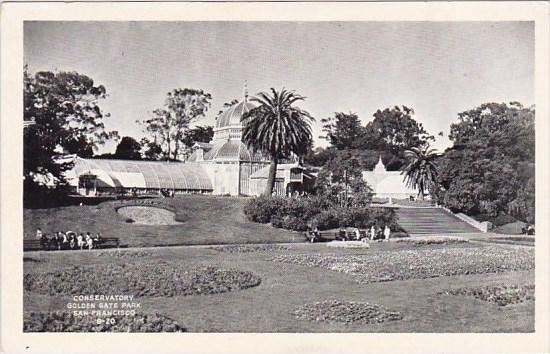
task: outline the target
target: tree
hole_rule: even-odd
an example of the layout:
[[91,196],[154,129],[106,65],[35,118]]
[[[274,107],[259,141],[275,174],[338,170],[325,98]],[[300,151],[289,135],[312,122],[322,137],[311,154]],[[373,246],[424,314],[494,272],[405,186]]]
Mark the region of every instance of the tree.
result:
[[43,71],[31,74],[25,66],[24,75],[24,121],[35,121],[24,130],[24,172],[26,196],[30,190],[42,189],[47,185],[53,188],[66,184],[63,172],[71,168],[72,163],[63,157],[67,154],[79,154],[85,157],[90,157],[97,148],[109,139],[118,139],[118,133],[114,131],[109,132],[105,128],[103,120],[110,115],[100,110],[99,101],[107,96],[105,86],[95,84],[92,78],[75,72],[55,72]]
[[370,122],[366,125],[364,143],[361,149],[370,150],[377,153],[374,154],[383,154],[388,162],[385,166],[390,170],[400,170],[406,162],[405,156],[405,150],[415,147],[423,147],[429,144],[430,141],[435,141],[435,138],[426,131],[422,125],[413,118],[414,113],[414,109],[404,106],[395,106],[392,108],[386,108],[383,110],[378,110],[373,114],[374,120]]
[[271,195],[274,187],[278,160],[284,158],[289,158],[293,154],[303,156],[312,143],[311,122],[315,120],[308,112],[293,105],[299,101],[304,101],[304,97],[294,92],[283,89],[279,92],[272,88],[270,92],[262,92],[250,99],[259,104],[256,108],[252,109],[243,116],[243,141],[254,150],[264,152],[271,160],[265,194]]
[[122,138],[115,151],[114,158],[120,159],[133,160],[141,160],[141,147],[140,143],[133,138],[128,136]]
[[454,142],[452,148],[446,150],[439,162],[440,166],[439,182],[442,189],[438,194],[438,200],[454,211],[460,211],[471,215],[482,214],[495,217],[502,213],[510,215],[527,222],[534,222],[535,190],[534,180],[535,170],[535,113],[534,108],[527,108],[516,102],[508,103],[485,103],[475,108],[458,114],[458,121],[451,125],[450,139]]
[[436,159],[440,155],[437,154],[435,149],[431,149],[429,145],[422,147],[413,147],[410,149],[405,151],[405,156],[408,162],[401,172],[405,175],[407,186],[417,189],[422,200],[423,200],[426,193],[424,192],[436,190],[438,170]]
[[365,207],[369,205],[372,198],[372,190],[364,180],[362,174],[365,169],[365,162],[358,150],[339,150],[333,156],[323,167],[319,173],[316,182],[315,187],[317,194],[323,195],[333,202],[346,207],[352,206],[357,207]]
[[314,149],[310,147],[304,157],[304,164],[309,166],[320,167],[324,166],[335,154],[335,149],[329,148],[318,147]]
[[199,118],[204,117],[210,106],[211,95],[201,90],[191,89],[186,88],[184,89],[175,89],[167,94],[164,107],[154,110],[151,118],[147,119],[140,123],[144,124],[147,132],[152,136],[154,141],[161,147],[165,158],[176,160],[179,154],[183,143],[184,133],[188,129],[190,124]]
[[154,160],[152,161],[160,160],[164,157],[163,152],[163,151],[160,145],[156,143],[156,141],[152,141],[146,138],[142,138],[140,142],[141,148],[141,153],[144,159],[147,160]]
[[184,134],[182,141],[187,148],[191,148],[196,142],[202,142],[209,143],[212,139],[214,134],[213,127],[209,126],[197,126],[197,127],[187,130]]
[[377,110],[373,115],[375,119],[367,124],[368,143],[372,145],[366,147],[375,150],[385,150],[389,149],[395,152],[401,151],[415,147],[425,147],[431,141],[435,141],[435,138],[426,131],[421,123],[419,123],[412,117],[414,114],[414,109],[404,106],[395,106],[391,109]]
[[325,118],[320,121],[323,123],[323,130],[326,134],[325,138],[329,140],[331,146],[339,150],[350,149],[355,149],[362,148],[365,143],[365,128],[362,126],[358,116],[354,113],[348,113],[336,112],[333,117]]

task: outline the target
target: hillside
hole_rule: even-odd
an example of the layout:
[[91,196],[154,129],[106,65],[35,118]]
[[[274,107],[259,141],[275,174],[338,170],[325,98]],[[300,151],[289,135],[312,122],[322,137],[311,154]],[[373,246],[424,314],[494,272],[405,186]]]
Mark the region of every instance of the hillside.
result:
[[155,199],[155,201],[172,206],[176,209],[178,218],[184,221],[177,225],[141,225],[126,222],[126,218],[115,211],[116,202],[107,202],[94,206],[87,205],[62,207],[45,209],[24,209],[24,229],[25,239],[34,237],[35,230],[39,227],[46,233],[51,234],[56,231],[67,231],[101,233],[103,237],[119,237],[123,243],[131,247],[177,245],[220,244],[245,243],[266,243],[301,242],[305,240],[301,234],[247,221],[244,216],[242,209],[246,199],[240,198],[187,195],[173,198]]

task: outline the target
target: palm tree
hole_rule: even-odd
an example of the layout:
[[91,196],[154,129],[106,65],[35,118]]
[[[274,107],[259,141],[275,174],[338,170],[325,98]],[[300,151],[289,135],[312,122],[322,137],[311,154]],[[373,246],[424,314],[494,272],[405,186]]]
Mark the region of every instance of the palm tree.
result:
[[427,191],[433,191],[436,186],[438,173],[438,168],[436,160],[440,155],[428,145],[424,147],[413,147],[405,151],[405,157],[407,161],[406,165],[402,169],[401,174],[404,174],[407,186],[418,190],[422,200],[424,199],[425,193]]
[[284,88],[279,92],[271,87],[271,92],[261,92],[250,100],[259,104],[256,108],[252,109],[243,116],[243,142],[255,151],[259,151],[267,155],[271,160],[265,194],[271,195],[274,187],[278,160],[296,155],[304,155],[312,142],[311,122],[315,120],[309,113],[293,105],[298,101],[302,101],[306,98]]

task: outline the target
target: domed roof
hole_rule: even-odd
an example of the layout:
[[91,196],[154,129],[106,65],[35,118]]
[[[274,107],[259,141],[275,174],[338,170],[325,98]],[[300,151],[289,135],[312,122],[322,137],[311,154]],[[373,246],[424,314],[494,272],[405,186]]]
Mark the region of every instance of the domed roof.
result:
[[[245,161],[265,161],[266,159],[258,152],[254,153],[242,142],[238,140],[228,140],[214,145],[209,149],[204,151],[203,160],[214,160],[223,159]],[[189,161],[198,161],[197,150],[190,156]]]
[[252,109],[256,107],[256,105],[252,103],[245,98],[242,102],[237,103],[230,107],[225,111],[217,118],[215,128],[222,128],[230,126],[241,126],[241,120],[243,115]]

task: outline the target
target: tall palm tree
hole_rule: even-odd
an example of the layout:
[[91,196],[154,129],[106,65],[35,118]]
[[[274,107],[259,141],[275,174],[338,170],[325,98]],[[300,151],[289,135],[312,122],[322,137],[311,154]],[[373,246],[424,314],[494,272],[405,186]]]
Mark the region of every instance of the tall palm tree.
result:
[[272,88],[270,92],[261,92],[250,100],[259,104],[256,108],[252,109],[243,116],[243,142],[256,151],[266,154],[271,160],[265,194],[271,196],[275,183],[278,160],[289,157],[293,154],[302,155],[307,151],[307,147],[312,143],[311,123],[315,120],[309,113],[292,104],[302,101],[306,98],[294,92],[283,89],[279,92]]
[[405,151],[405,157],[407,162],[402,169],[401,175],[404,173],[407,186],[418,190],[422,200],[424,199],[425,193],[427,191],[433,191],[436,186],[438,173],[438,168],[436,160],[439,156],[435,149],[430,148],[429,145],[424,147],[413,147]]

